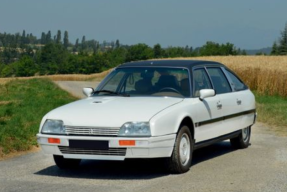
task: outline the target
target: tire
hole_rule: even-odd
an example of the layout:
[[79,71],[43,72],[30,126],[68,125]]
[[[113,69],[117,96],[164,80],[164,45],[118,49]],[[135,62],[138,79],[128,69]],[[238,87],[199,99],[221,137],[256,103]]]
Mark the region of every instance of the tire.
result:
[[180,129],[177,135],[175,142],[174,148],[172,154],[172,156],[166,160],[166,165],[168,169],[171,173],[176,173],[178,174],[187,172],[190,168],[192,159],[192,155],[193,151],[194,141],[191,135],[191,133],[189,127],[185,125],[183,125]]
[[54,157],[55,164],[61,169],[71,169],[79,167],[79,165],[81,161],[81,159],[67,159],[62,156],[58,155],[54,155],[53,157]]
[[251,126],[248,127],[243,129],[242,130],[242,131],[239,136],[238,136],[234,138],[230,139],[230,142],[233,148],[236,149],[242,149],[247,148],[250,144],[251,130]]

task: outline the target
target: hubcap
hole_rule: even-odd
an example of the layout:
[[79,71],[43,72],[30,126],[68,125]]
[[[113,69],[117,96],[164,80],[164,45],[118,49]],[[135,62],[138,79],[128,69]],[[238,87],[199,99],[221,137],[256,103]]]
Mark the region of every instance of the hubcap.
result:
[[249,133],[250,131],[249,127],[242,129],[242,133],[243,141],[246,142],[247,141],[249,137]]
[[180,143],[179,149],[180,155],[179,153],[180,157],[180,160],[182,165],[186,165],[188,162],[190,158],[190,141],[188,135],[185,133],[184,133],[181,138]]

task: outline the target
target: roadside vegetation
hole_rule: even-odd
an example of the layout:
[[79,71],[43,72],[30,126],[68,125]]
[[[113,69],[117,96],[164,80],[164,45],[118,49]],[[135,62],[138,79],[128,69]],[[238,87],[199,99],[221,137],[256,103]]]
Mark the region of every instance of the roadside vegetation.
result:
[[279,96],[272,96],[262,95],[255,92],[254,94],[255,94],[257,105],[256,105],[258,116],[258,121],[261,122],[268,124],[273,131],[280,135],[287,136],[287,99]]
[[11,152],[28,150],[33,146],[37,146],[36,137],[42,117],[51,110],[59,106],[66,104],[75,100],[75,98],[71,96],[66,92],[62,90],[49,80],[45,79],[32,79],[28,80],[14,80],[0,86],[0,157]]

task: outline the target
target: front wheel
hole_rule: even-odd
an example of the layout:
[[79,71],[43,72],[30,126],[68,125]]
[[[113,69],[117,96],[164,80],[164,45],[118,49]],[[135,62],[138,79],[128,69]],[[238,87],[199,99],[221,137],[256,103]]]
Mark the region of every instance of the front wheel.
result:
[[242,132],[237,137],[230,139],[231,144],[233,148],[238,149],[243,149],[248,147],[250,143],[251,131],[251,126],[248,127],[243,129],[242,128]]
[[189,127],[184,125],[180,129],[180,130],[177,135],[172,155],[168,160],[167,158],[167,164],[169,171],[173,172],[174,173],[183,173],[188,171],[191,165],[193,149],[194,143]]
[[54,157],[55,164],[61,169],[68,169],[77,168],[79,165],[81,161],[81,159],[67,159],[62,156],[58,155],[54,155],[53,157]]

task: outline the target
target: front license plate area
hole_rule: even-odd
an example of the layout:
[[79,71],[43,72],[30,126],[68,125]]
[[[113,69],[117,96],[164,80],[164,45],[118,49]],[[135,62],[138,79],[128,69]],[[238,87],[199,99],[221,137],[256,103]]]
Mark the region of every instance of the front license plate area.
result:
[[109,148],[109,142],[107,141],[100,141],[84,140],[69,140],[69,147],[72,148],[91,149],[89,150],[108,150]]

